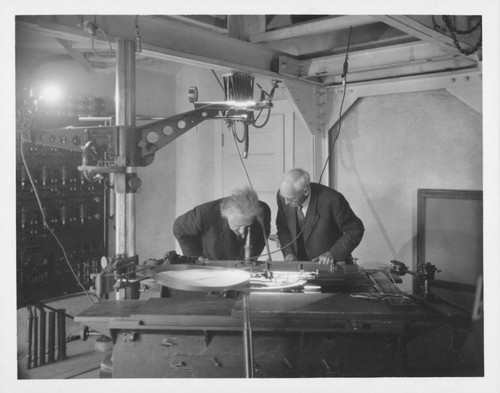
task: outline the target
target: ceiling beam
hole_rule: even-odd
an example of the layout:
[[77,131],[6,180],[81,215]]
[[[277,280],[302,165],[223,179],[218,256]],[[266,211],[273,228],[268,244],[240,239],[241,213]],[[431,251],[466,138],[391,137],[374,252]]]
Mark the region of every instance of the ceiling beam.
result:
[[[292,79],[291,76],[277,74],[278,57],[284,53],[278,51],[194,27],[172,20],[167,21],[163,18],[154,16],[141,16],[139,23],[142,48],[142,55],[166,60],[224,71],[237,70],[271,78],[284,79]],[[90,48],[90,37],[86,32],[76,26],[76,17],[69,15],[27,17],[22,27],[70,41],[78,41],[80,45],[82,41]],[[113,47],[117,38],[135,40],[136,36],[135,25],[135,15],[101,15],[97,20],[99,27],[104,30]],[[98,32],[94,40],[102,44],[107,44],[103,34]],[[309,81],[299,81],[299,83],[316,83]]]
[[[420,74],[424,74],[469,68],[477,68],[478,64],[474,59],[466,57],[452,56],[430,43],[419,41],[415,42],[357,51],[352,52],[348,54],[348,72],[347,79],[352,82],[385,79],[393,77],[399,77]],[[324,85],[340,84],[342,80],[341,76],[344,70],[344,63],[346,59],[346,53],[337,55],[327,56],[302,61],[285,56],[280,56],[280,73],[303,78],[321,79]]]
[[227,15],[228,36],[239,39],[245,41],[251,41],[253,36],[258,33],[264,32],[266,27],[266,19],[265,15]]
[[206,30],[212,31],[219,34],[227,34],[227,28],[218,26],[214,24],[209,24],[209,23],[194,19],[190,17],[181,15],[165,15],[161,17],[167,20],[177,20],[183,23],[189,24]]
[[77,63],[81,65],[84,70],[89,73],[93,72],[93,68],[89,61],[88,61],[82,53],[77,50],[75,50],[72,46],[71,42],[69,41],[57,38],[58,39],[56,39]]
[[258,43],[263,43],[289,39],[304,36],[325,33],[337,30],[346,29],[350,27],[355,27],[377,22],[378,20],[372,16],[366,15],[350,15],[346,16],[340,16],[334,17],[296,24],[296,25],[266,32],[259,33],[255,33],[251,42]]
[[[349,53],[348,58],[348,80],[353,81],[381,79],[416,74],[477,67],[478,63],[471,58],[450,55],[434,45],[427,42],[418,41],[411,44],[394,45]],[[325,84],[340,83],[346,55],[327,56],[310,60],[307,69],[307,77],[315,77],[320,76],[325,78]]]
[[[465,56],[459,52],[454,43],[452,38],[435,30],[432,25],[425,24],[418,20],[412,17],[404,15],[380,15],[376,17],[382,22],[399,30],[416,37],[422,40],[436,45],[444,51],[451,54]],[[463,49],[468,50],[472,49],[472,46],[466,43],[459,42]]]

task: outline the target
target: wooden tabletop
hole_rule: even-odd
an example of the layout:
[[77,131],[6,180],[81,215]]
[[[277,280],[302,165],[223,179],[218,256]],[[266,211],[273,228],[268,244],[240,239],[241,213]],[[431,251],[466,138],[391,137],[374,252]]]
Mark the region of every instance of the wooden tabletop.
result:
[[[249,297],[250,312],[253,328],[264,330],[307,330],[341,328],[353,321],[360,323],[392,325],[401,325],[417,322],[433,323],[446,320],[444,315],[423,305],[403,306],[391,306],[387,302],[355,298],[343,293],[333,294],[311,293],[251,293]],[[196,294],[189,293],[187,297],[153,298],[146,301],[129,300],[125,301],[103,301],[94,305],[74,319],[87,324],[103,323],[120,328],[126,328],[128,322],[132,328],[140,325],[143,329],[150,329],[227,330],[241,330],[243,316],[241,299],[227,298],[202,293]]]

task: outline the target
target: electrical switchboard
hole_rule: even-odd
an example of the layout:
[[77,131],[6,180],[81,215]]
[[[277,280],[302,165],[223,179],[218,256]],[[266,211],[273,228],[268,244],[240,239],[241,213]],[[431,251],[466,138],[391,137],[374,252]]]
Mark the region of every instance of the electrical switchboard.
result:
[[[30,143],[22,140],[18,131],[16,141],[16,205],[17,214],[16,231],[17,261],[17,304],[18,308],[38,301],[80,292],[91,287],[91,275],[100,271],[100,259],[107,254],[106,245],[106,179],[101,179],[93,183],[89,183],[78,167],[83,162],[81,153]],[[63,122],[66,126],[79,121],[75,116],[83,113],[71,113],[67,116],[46,112],[37,114],[37,125],[46,128],[58,127]],[[88,116],[96,114],[96,104],[89,99],[89,109],[84,113]]]

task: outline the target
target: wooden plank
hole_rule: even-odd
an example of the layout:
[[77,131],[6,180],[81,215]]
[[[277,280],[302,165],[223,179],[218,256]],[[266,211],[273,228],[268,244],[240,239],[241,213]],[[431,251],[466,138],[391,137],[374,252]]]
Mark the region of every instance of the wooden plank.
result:
[[80,51],[74,49],[70,41],[65,40],[57,38],[56,37],[57,40],[66,50],[75,61],[82,66],[82,67],[86,72],[91,73],[93,70],[93,68],[89,61],[84,57]]
[[186,298],[182,297],[176,298],[154,298],[150,299],[142,306],[136,309],[131,315],[135,318],[145,315],[196,315],[231,316],[231,310],[235,302],[235,299],[222,298],[218,296],[208,296],[205,294],[200,294],[199,296]]
[[[328,320],[352,318],[357,319],[377,320],[384,319],[388,320],[434,318],[438,314],[422,306],[402,309],[392,307],[386,302],[355,298],[347,294],[287,293],[283,294],[277,293],[252,293],[249,300],[252,318],[273,318],[315,320],[329,319]],[[238,300],[233,310],[233,315],[237,316],[242,314],[242,301]]]
[[310,22],[306,22],[294,25],[290,27],[283,28],[263,33],[256,33],[253,38],[253,42],[258,43],[262,43],[295,38],[301,36],[318,34],[340,30],[363,25],[376,22],[377,21],[373,16],[365,15],[349,15],[345,16],[336,16]]
[[75,315],[75,320],[79,319],[80,320],[88,317],[92,318],[97,317],[128,317],[136,309],[146,303],[146,301],[132,300],[122,300],[118,301],[114,300],[102,300],[84,311],[76,316]]
[[130,317],[131,312],[145,303],[145,301],[133,300],[122,300],[118,301],[114,300],[103,300],[93,305],[74,317],[75,322],[82,323],[90,328],[107,336],[111,336],[108,327],[110,320],[119,318],[121,319]]
[[265,31],[266,23],[265,19],[265,15],[227,15],[228,27],[228,33],[229,37],[231,37],[246,41],[251,41],[254,35]]
[[[432,28],[406,15],[380,15],[377,19],[395,28],[420,39],[434,44],[438,46],[443,50],[454,55],[461,55],[459,51],[455,46],[452,38],[444,34],[438,32]],[[469,50],[473,47],[467,43],[459,42],[463,49]]]

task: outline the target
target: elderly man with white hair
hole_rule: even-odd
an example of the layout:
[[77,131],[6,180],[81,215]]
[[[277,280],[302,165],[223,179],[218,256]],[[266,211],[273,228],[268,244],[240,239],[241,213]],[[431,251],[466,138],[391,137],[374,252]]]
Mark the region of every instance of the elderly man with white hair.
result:
[[173,232],[185,256],[194,256],[202,259],[217,260],[241,260],[245,258],[244,247],[248,236],[250,236],[251,258],[257,258],[263,250],[270,232],[271,211],[268,205],[258,199],[256,192],[249,188],[235,190],[230,196],[205,203],[197,206],[177,218],[173,226]]
[[278,211],[276,221],[278,236],[285,261],[316,261],[321,264],[331,264],[341,260],[352,264],[352,251],[359,245],[364,233],[364,227],[362,222],[355,214],[342,194],[332,188],[316,183],[311,182],[309,173],[303,169],[295,168],[287,172],[282,179],[277,196]]

